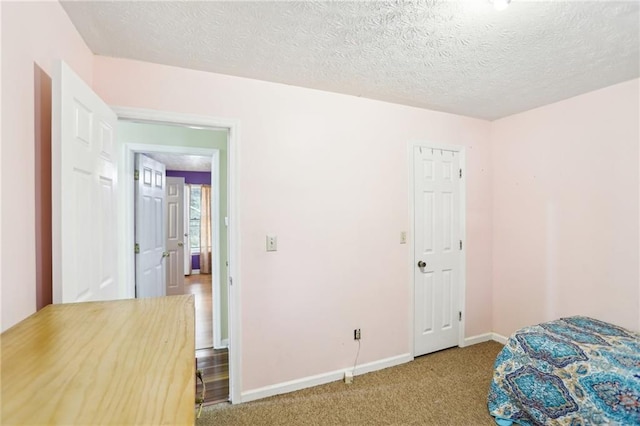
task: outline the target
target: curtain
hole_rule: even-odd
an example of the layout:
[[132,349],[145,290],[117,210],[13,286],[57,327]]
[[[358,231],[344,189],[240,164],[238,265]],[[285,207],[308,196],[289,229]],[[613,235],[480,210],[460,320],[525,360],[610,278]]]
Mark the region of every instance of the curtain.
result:
[[201,194],[200,236],[200,274],[211,274],[212,245],[211,234],[211,185],[202,185]]

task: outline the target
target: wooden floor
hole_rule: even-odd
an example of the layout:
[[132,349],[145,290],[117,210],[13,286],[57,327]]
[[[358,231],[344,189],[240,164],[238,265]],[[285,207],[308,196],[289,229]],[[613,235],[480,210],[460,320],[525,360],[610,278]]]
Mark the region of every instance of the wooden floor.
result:
[[[196,368],[202,372],[206,388],[204,404],[207,405],[229,401],[229,372],[228,349],[213,349],[213,334],[212,297],[211,274],[196,274],[185,277],[185,293],[195,295],[196,351]],[[196,397],[200,398],[202,394],[202,384],[197,379]]]
[[213,348],[213,339],[212,326],[213,322],[212,309],[212,274],[193,274],[195,275],[185,276],[185,293],[195,295],[196,333],[196,350],[200,349]]
[[[227,348],[218,350],[210,348],[196,351],[196,368],[202,372],[206,388],[204,404],[208,405],[223,402],[227,402],[229,398],[229,385],[228,352]],[[196,389],[196,397],[199,398],[202,394],[202,385],[198,379]]]

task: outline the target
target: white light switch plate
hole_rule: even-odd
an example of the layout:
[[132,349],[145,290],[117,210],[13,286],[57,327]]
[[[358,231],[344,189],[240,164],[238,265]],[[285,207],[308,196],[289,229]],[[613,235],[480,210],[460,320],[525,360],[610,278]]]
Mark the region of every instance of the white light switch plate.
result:
[[277,251],[277,236],[271,235],[267,235],[266,240],[266,251]]
[[406,231],[402,231],[400,234],[400,244],[406,244],[407,242],[407,233]]

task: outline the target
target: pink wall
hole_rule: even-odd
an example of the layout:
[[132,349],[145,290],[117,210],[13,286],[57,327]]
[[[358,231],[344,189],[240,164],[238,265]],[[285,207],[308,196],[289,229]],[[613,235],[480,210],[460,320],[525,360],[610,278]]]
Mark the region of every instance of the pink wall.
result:
[[[639,209],[639,80],[624,83],[490,123],[469,118],[308,89],[113,58],[93,57],[57,2],[31,3],[1,2],[2,33],[1,258],[2,331],[32,313],[47,300],[48,218],[47,168],[50,164],[47,99],[54,58],[62,58],[110,104],[233,118],[241,121],[240,173],[242,258],[243,391],[351,366],[356,352],[350,332],[358,326],[363,332],[361,364],[410,352],[408,245],[399,245],[399,231],[409,230],[407,142],[414,139],[467,146],[467,337],[491,331],[506,335],[521,326],[571,314],[589,315],[640,330]],[[279,235],[279,252],[266,254],[263,243],[267,232]]]
[[639,80],[633,80],[493,122],[492,126],[493,214],[493,330],[506,336],[521,326],[568,315],[589,315],[639,331],[640,292],[639,261],[639,149],[640,139]]
[[[571,314],[589,315],[640,330],[639,209],[639,80],[624,83],[490,123],[469,118],[308,89],[113,58],[93,57],[57,2],[23,3],[1,2],[2,33],[1,262],[2,331],[32,313],[47,299],[48,217],[47,168],[50,164],[47,101],[53,59],[62,58],[110,104],[233,118],[241,121],[240,173],[242,258],[243,391],[343,368],[352,364],[356,352],[351,336],[352,328],[361,327],[363,335],[360,364],[410,352],[408,245],[399,245],[399,231],[409,230],[407,142],[414,139],[467,146],[467,337],[491,331],[506,335],[521,326]],[[267,232],[279,235],[279,252],[266,254],[263,243]]]
[[[108,104],[240,119],[241,124],[240,167],[242,288],[243,391],[344,368],[353,363],[356,349],[351,330],[360,326],[363,336],[359,363],[366,363],[410,352],[409,321],[410,294],[408,262],[409,245],[399,245],[400,231],[409,229],[407,141],[416,139],[467,146],[468,207],[467,302],[467,336],[491,330],[491,220],[489,122],[320,91],[140,62],[96,56],[94,64],[94,89]],[[265,253],[265,234],[278,234],[278,253]]]
[[[46,287],[46,259],[51,257],[50,250],[40,237],[46,238],[46,200],[46,179],[36,168],[36,160],[39,166],[48,159],[46,151],[50,143],[50,132],[41,128],[48,125],[46,108],[39,108],[36,102],[46,104],[47,89],[47,75],[51,76],[54,58],[64,58],[87,82],[91,83],[93,57],[58,2],[0,2],[2,10],[2,77],[1,190],[2,197],[1,240],[2,247],[0,288],[2,309],[1,328],[6,329],[35,311],[37,274],[41,290]],[[45,232],[36,239],[36,226]],[[44,76],[37,67],[44,71]]]

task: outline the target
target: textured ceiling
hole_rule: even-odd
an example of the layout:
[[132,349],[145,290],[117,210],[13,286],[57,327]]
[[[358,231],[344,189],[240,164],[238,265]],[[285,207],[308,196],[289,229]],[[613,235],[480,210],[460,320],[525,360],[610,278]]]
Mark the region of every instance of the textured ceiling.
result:
[[146,153],[146,155],[164,164],[167,170],[180,171],[190,171],[211,172],[212,162],[212,157],[181,154],[159,153]]
[[303,1],[272,2],[118,1],[113,2],[71,1],[61,3],[92,51],[100,55],[128,58],[325,90],[487,119],[499,118],[640,76],[640,2],[591,1],[532,1],[514,0],[505,11],[497,12],[487,0],[451,1],[406,1],[319,2]]

